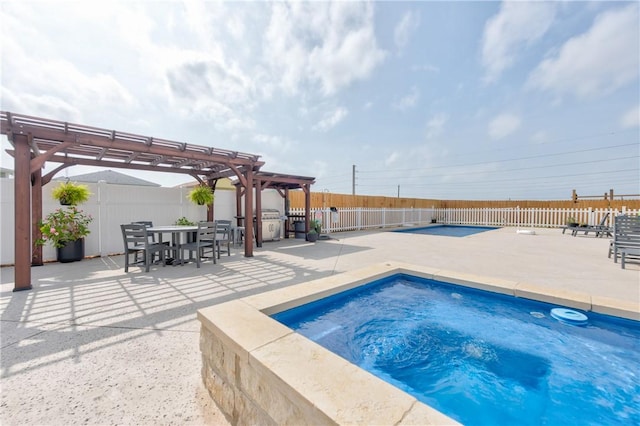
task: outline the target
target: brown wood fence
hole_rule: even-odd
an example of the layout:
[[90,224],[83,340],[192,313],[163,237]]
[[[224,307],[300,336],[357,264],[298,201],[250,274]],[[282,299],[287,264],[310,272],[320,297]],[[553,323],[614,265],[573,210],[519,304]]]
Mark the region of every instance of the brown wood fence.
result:
[[[516,208],[602,208],[621,209],[625,207],[629,209],[640,209],[640,199],[618,200],[591,199],[574,202],[570,200],[455,200],[444,200],[388,197],[326,193],[322,192],[311,192],[311,208],[316,209],[332,207],[343,208]],[[300,191],[290,191],[290,208],[304,208],[304,193]]]

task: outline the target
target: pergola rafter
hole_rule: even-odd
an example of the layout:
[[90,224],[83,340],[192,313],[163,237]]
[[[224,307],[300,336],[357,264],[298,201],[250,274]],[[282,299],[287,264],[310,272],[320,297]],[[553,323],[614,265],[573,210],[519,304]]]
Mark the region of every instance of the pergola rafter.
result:
[[[264,163],[259,160],[260,156],[241,152],[178,142],[146,136],[7,112],[0,110],[0,132],[6,135],[13,148],[6,151],[15,158],[15,291],[31,289],[31,265],[42,264],[42,248],[31,243],[41,235],[37,225],[42,216],[42,185],[47,184],[56,173],[70,165],[82,165],[187,174],[215,189],[217,179],[236,176],[240,185],[245,186],[254,182],[254,175]],[[245,191],[245,217],[253,216],[253,191]],[[47,161],[62,163],[58,168],[42,177],[42,169]],[[245,256],[253,257],[253,245],[250,239],[245,245]],[[249,220],[246,225],[247,235],[253,235],[253,223]],[[208,206],[207,216],[209,221],[213,219],[213,206]],[[261,210],[256,206],[258,214]]]

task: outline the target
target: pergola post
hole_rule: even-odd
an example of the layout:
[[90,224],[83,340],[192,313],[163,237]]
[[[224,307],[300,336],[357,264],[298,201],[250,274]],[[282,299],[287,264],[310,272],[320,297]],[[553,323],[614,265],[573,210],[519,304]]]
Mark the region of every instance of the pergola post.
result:
[[286,218],[284,224],[285,228],[284,233],[284,238],[287,239],[289,238],[290,220],[289,221],[290,208],[289,189],[285,187],[284,192],[284,214]]
[[39,227],[39,223],[42,219],[43,202],[42,193],[42,173],[41,169],[38,169],[32,174],[33,178],[33,182],[31,188],[32,213],[31,224],[33,241],[32,246],[31,266],[39,266],[43,265],[43,249],[42,245],[36,245],[35,241],[41,238],[41,232]]
[[246,184],[245,191],[245,214],[244,212],[245,220],[245,257],[253,257],[253,219],[252,221],[253,213],[253,184],[254,174],[252,168],[247,168],[245,175],[245,180]]
[[262,211],[261,195],[262,189],[262,182],[258,177],[254,182],[256,201],[256,210],[255,208],[256,222],[255,220],[256,226],[255,232],[256,238],[256,243],[257,247],[262,247],[263,240],[262,237],[262,219],[261,215]]
[[[211,222],[214,221],[214,202],[211,203],[206,206],[207,210],[207,221]],[[215,187],[217,183],[217,179],[207,179],[206,185],[215,193]]]
[[237,226],[241,227],[245,225],[244,224],[242,220],[243,215],[242,212],[242,188],[240,185],[236,185],[236,222]]
[[27,135],[23,134],[13,134],[13,141],[15,148],[15,155],[14,164],[15,168],[14,189],[14,204],[15,226],[14,246],[15,254],[15,276],[14,291],[28,290],[32,289],[31,280],[31,220],[32,216],[31,209],[31,176],[30,167],[31,151]]
[[310,217],[311,201],[310,186],[309,184],[305,184],[304,186],[303,184],[303,190],[305,194],[305,233],[308,233],[310,230]]

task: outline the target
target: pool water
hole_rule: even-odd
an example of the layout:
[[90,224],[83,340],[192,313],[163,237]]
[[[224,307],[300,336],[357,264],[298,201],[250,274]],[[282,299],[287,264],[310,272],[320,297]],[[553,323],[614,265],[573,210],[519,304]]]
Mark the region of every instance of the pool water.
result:
[[568,325],[552,317],[549,311],[557,306],[399,274],[272,316],[277,320],[346,359],[398,387],[456,420],[469,425],[521,425],[560,424],[601,425],[640,424],[640,326],[638,322],[590,313],[588,323],[583,326]]
[[392,231],[394,232],[411,233],[442,236],[459,237],[463,237],[479,233],[497,229],[500,229],[496,227],[472,226],[450,225],[435,225],[437,226],[432,226],[416,228],[403,229]]

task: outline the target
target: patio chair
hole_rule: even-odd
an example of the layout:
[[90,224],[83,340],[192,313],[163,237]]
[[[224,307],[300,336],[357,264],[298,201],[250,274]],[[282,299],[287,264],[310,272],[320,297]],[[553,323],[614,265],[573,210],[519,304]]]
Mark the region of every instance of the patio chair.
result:
[[[152,227],[153,227],[153,222],[151,221],[135,221],[130,223],[135,224],[142,224],[146,226],[147,228]],[[151,243],[156,243],[156,237],[154,233],[148,233],[149,237]],[[135,261],[137,262],[139,253],[136,253],[135,257]],[[154,252],[152,261],[155,261],[155,256],[158,254]],[[161,242],[164,244],[169,246],[169,242]]]
[[[198,269],[200,267],[201,259],[207,259],[206,251],[210,250],[213,263],[216,263],[214,242],[216,233],[216,226],[214,222],[199,222],[196,234],[195,241],[180,244],[178,250],[181,264],[184,264],[184,251],[189,251],[189,260],[195,260]],[[191,254],[195,252],[195,258]]]
[[[128,272],[130,261],[130,255],[134,253],[134,260],[133,264],[145,267],[145,272],[149,272],[150,265],[153,264],[153,255],[157,253],[161,262],[163,267],[165,266],[165,251],[167,248],[166,244],[154,243],[150,240],[146,225],[134,223],[132,224],[124,224],[120,225],[123,238],[125,255],[125,272]],[[138,255],[142,255],[142,258],[138,258]]]
[[215,223],[216,225],[215,242],[217,253],[217,258],[220,259],[221,248],[226,244],[226,249],[223,251],[230,256],[230,246],[232,242],[232,225],[230,220],[216,220]]

